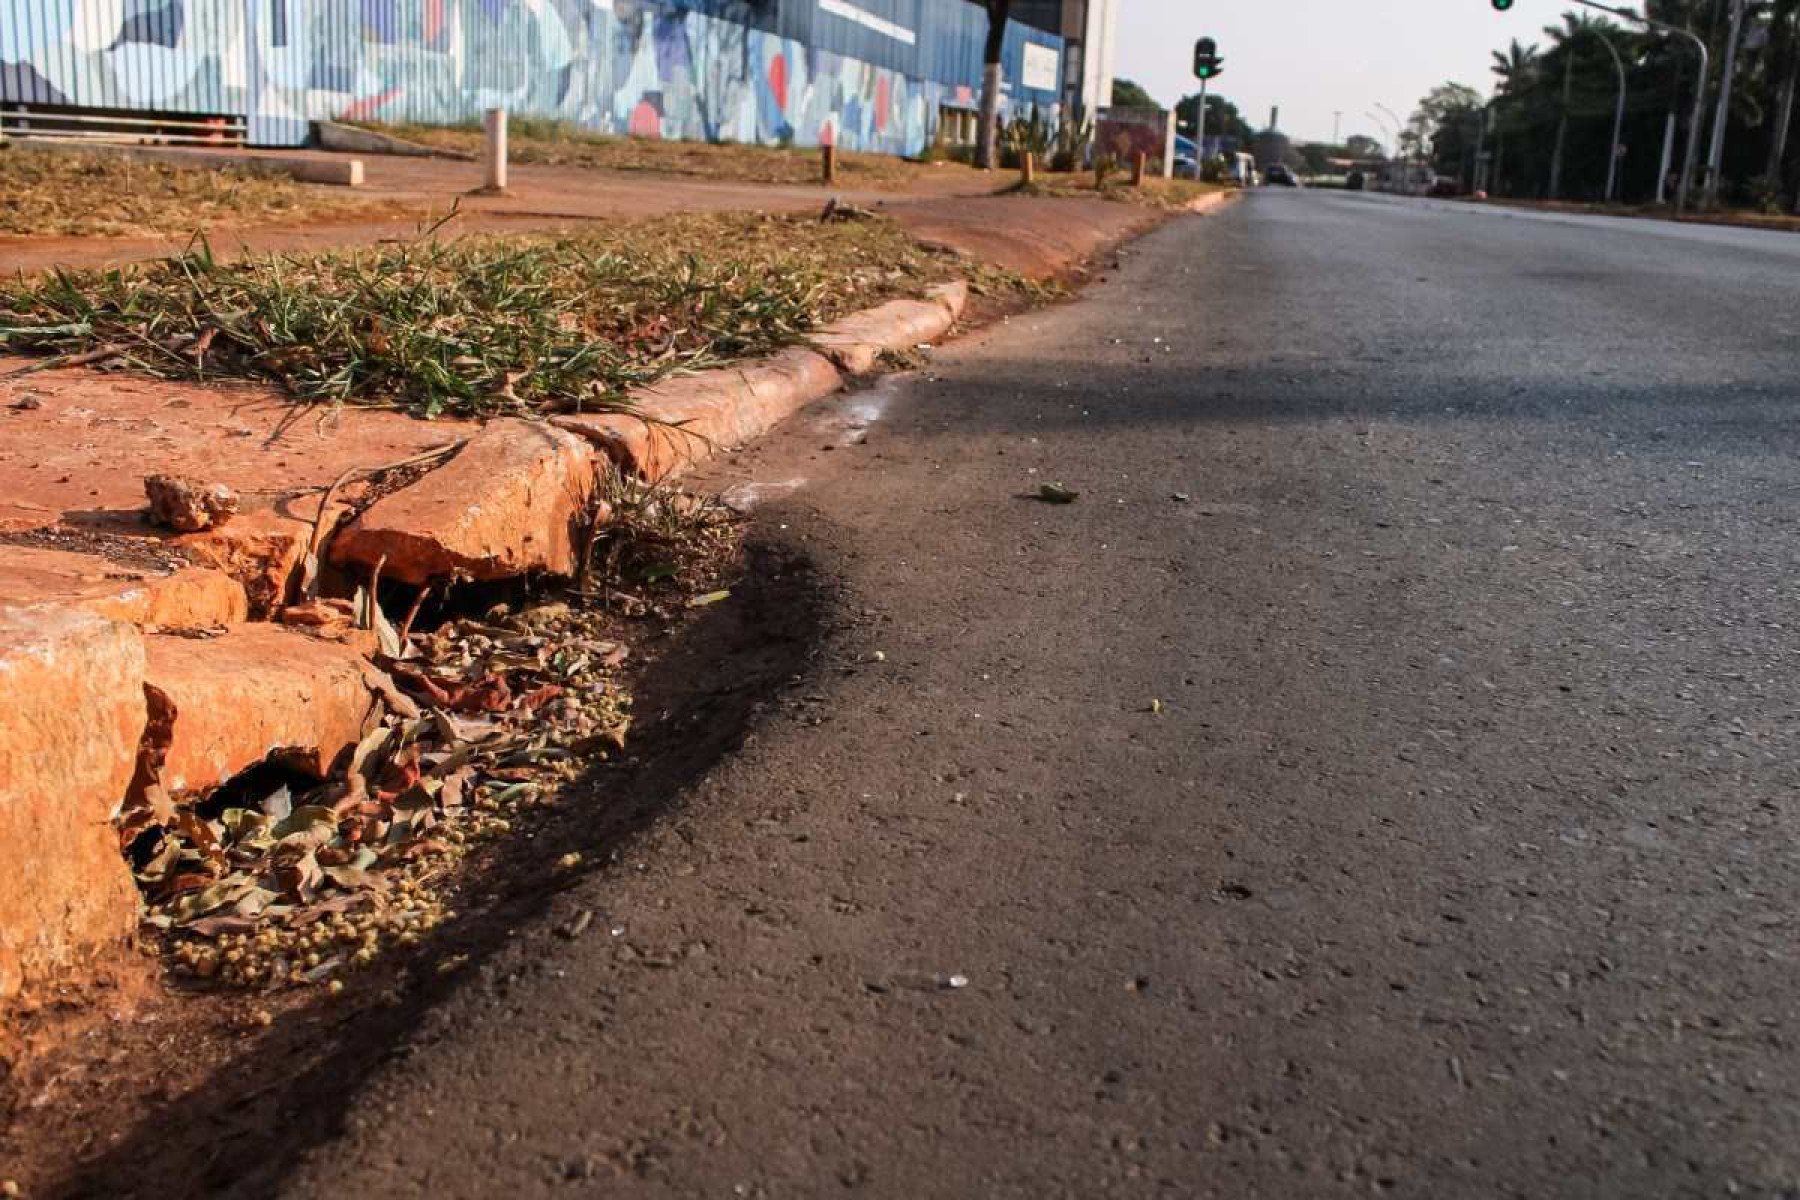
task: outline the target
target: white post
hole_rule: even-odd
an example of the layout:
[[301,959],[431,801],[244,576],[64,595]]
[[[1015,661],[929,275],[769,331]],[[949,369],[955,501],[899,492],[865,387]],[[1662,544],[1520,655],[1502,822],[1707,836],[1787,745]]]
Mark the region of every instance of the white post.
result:
[[1710,151],[1705,190],[1705,205],[1710,208],[1717,206],[1721,182],[1722,164],[1735,71],[1746,7],[1745,0],[1734,0],[1732,8]]
[[491,193],[505,192],[508,182],[508,135],[507,112],[503,107],[486,110],[484,117],[484,190]]
[[1175,111],[1171,109],[1166,116],[1165,133],[1162,167],[1162,176],[1166,179],[1174,177],[1175,169],[1176,131],[1177,119]]
[[1667,202],[1667,182],[1673,166],[1674,148],[1678,122],[1678,114],[1672,109],[1667,115],[1666,125],[1660,165],[1657,179],[1656,204],[1660,206]]

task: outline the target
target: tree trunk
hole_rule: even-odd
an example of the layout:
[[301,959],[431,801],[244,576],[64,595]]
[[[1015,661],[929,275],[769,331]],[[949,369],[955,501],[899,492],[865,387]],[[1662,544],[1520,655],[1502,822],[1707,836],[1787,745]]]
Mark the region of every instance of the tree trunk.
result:
[[1553,150],[1547,199],[1554,200],[1560,199],[1567,130],[1572,92],[1572,79],[1574,60],[1574,54],[1565,47],[1565,74],[1562,91],[1561,106]]
[[1796,99],[1796,93],[1800,86],[1800,44],[1790,48],[1790,60],[1785,80],[1778,94],[1776,113],[1776,122],[1770,144],[1766,174],[1778,184],[1783,180],[1783,169]]
[[977,165],[988,170],[998,165],[998,134],[1002,53],[1011,0],[987,0],[989,24],[985,45],[978,132]]
[[1800,57],[1797,57],[1784,82],[1778,102],[1777,121],[1771,141],[1767,174],[1778,182],[1782,177],[1796,99],[1796,94],[1800,87]]

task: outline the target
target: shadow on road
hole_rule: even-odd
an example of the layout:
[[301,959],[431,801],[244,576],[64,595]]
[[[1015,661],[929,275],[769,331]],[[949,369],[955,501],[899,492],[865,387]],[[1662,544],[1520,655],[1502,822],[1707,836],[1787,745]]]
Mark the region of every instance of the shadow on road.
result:
[[[147,1109],[139,1125],[102,1157],[77,1165],[47,1195],[65,1197],[269,1195],[304,1152],[338,1134],[347,1100],[376,1068],[430,1040],[428,1014],[454,992],[480,979],[483,967],[521,926],[543,917],[557,897],[614,861],[691,786],[743,742],[774,695],[804,669],[826,630],[831,608],[810,561],[787,547],[753,544],[732,604],[710,606],[648,667],[633,692],[641,727],[631,760],[595,771],[576,783],[530,838],[515,837],[498,848],[496,861],[470,884],[473,892],[495,889],[500,894],[441,927],[387,988],[368,986],[284,1016],[275,1028],[179,1103]],[[595,867],[587,872],[558,871],[557,861],[574,850]]]

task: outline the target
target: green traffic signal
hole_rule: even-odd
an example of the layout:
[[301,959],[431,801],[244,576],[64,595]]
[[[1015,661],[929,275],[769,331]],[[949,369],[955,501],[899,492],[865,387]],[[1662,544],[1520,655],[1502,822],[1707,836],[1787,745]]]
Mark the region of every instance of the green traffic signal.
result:
[[1497,11],[1504,12],[1510,10],[1514,4],[1514,0],[1491,0],[1492,7]]
[[1209,37],[1202,37],[1195,44],[1193,72],[1198,79],[1209,80],[1222,73],[1223,58],[1217,52],[1217,42]]

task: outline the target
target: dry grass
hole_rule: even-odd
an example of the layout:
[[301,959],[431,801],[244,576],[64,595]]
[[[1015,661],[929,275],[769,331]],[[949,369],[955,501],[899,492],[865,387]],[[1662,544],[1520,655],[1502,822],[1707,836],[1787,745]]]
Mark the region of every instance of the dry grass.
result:
[[83,236],[182,235],[213,226],[258,224],[339,214],[366,209],[371,202],[336,189],[302,184],[285,177],[232,167],[205,168],[136,161],[119,155],[14,148],[0,143],[0,234],[35,236]]
[[[509,155],[515,163],[663,173],[730,181],[794,185],[819,185],[821,168],[819,150],[726,143],[717,144],[594,134],[566,124],[514,117],[509,125]],[[953,177],[974,189],[998,178],[962,164],[917,162],[888,155],[840,151],[837,160],[840,187],[904,191],[926,180],[937,181]],[[369,128],[432,147],[472,154],[480,152],[483,134],[477,129],[383,124]]]
[[1142,187],[1131,187],[1128,170],[1111,174],[1103,187],[1097,187],[1092,173],[1038,174],[1032,185],[1018,189],[1022,194],[1064,198],[1101,198],[1169,211],[1183,210],[1200,197],[1226,189],[1219,185],[1197,182],[1190,180],[1147,177]]
[[618,408],[629,390],[671,373],[767,354],[838,316],[958,275],[970,276],[978,289],[1034,295],[1031,284],[923,246],[883,217],[825,221],[794,215],[686,214],[561,235],[423,237],[408,244],[316,254],[216,259],[204,245],[183,257],[137,266],[0,282],[0,348],[44,354],[92,356],[168,377],[271,379],[302,400],[399,407],[421,416],[472,416]]

